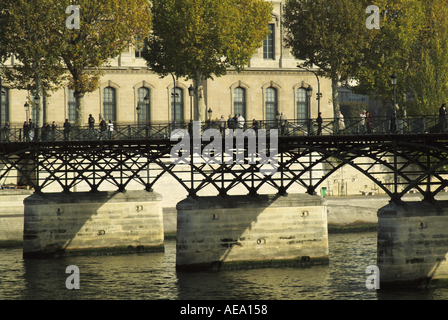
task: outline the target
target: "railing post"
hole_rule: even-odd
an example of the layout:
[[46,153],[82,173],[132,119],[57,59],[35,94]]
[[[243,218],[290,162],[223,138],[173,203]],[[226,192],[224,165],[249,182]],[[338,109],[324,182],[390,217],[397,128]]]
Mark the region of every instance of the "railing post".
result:
[[[131,137],[131,127],[132,126],[128,125],[128,135],[127,139],[130,139]],[[137,131],[138,133],[138,130]]]

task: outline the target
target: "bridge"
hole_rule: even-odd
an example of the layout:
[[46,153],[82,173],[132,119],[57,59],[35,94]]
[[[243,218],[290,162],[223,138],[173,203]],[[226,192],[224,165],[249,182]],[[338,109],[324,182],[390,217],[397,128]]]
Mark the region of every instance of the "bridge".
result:
[[[297,183],[306,189],[308,194],[313,195],[321,184],[342,166],[348,164],[369,178],[395,202],[400,202],[403,195],[412,190],[417,190],[428,201],[432,201],[436,195],[447,187],[446,172],[447,159],[446,134],[428,132],[437,130],[437,117],[410,117],[399,123],[397,134],[389,132],[390,118],[377,119],[372,134],[359,134],[359,119],[346,119],[346,129],[341,133],[337,128],[337,120],[324,119],[321,135],[316,135],[317,126],[310,121],[289,121],[285,127],[279,122],[260,121],[259,130],[266,130],[266,143],[262,146],[256,130],[252,131],[253,142],[249,134],[238,136],[238,132],[250,131],[253,123],[246,123],[241,131],[234,129],[231,138],[228,129],[221,131],[217,122],[202,124],[201,132],[214,128],[215,140],[221,134],[220,150],[209,150],[210,139],[191,142],[191,153],[187,151],[190,158],[185,159],[186,150],[181,150],[175,155],[172,151],[182,137],[188,138],[191,129],[189,124],[124,125],[116,127],[111,138],[108,132],[87,128],[74,128],[65,139],[62,130],[42,132],[38,129],[26,132],[21,128],[15,128],[3,133],[0,154],[0,183],[7,178],[11,181],[17,173],[17,185],[28,185],[38,193],[42,193],[47,187],[57,185],[67,193],[80,183],[87,183],[91,192],[98,192],[105,183],[114,185],[119,192],[124,192],[131,181],[136,181],[142,185],[142,190],[151,191],[163,174],[170,174],[193,198],[205,187],[212,186],[220,196],[226,196],[231,189],[239,185],[244,187],[249,195],[256,196],[263,185],[269,185],[281,195],[285,195],[290,187]],[[261,173],[267,164],[260,161],[260,155],[257,151],[261,146],[265,153],[272,151],[273,155],[270,160],[274,175]],[[270,135],[273,131],[277,133],[278,144],[270,150]],[[331,169],[323,174],[312,174],[324,163]],[[394,176],[392,181],[379,178],[386,175]],[[254,148],[250,149],[247,144],[254,142]],[[189,174],[184,169],[185,165],[189,165]],[[232,145],[225,149],[226,143]]]
[[[63,200],[61,195],[50,194],[52,198],[72,206],[75,201],[72,190],[80,183],[88,184],[91,195],[100,194],[103,184],[114,185],[118,193],[123,194],[131,181],[137,181],[147,193],[152,193],[162,175],[171,175],[187,192],[189,197],[178,205],[178,267],[186,265],[201,266],[212,264],[214,268],[221,268],[226,258],[232,263],[247,259],[247,220],[236,234],[224,236],[225,230],[254,207],[258,208],[249,220],[258,221],[265,213],[271,219],[286,206],[293,212],[301,212],[300,217],[317,214],[320,218],[327,205],[316,193],[323,182],[344,165],[351,166],[370,179],[391,198],[391,206],[379,210],[378,264],[384,266],[382,270],[384,283],[396,283],[408,264],[417,263],[422,266],[417,278],[428,284],[434,277],[428,275],[430,270],[442,270],[442,278],[446,278],[447,268],[448,237],[447,230],[448,204],[435,200],[435,196],[448,186],[448,135],[441,130],[436,117],[418,117],[402,119],[377,119],[369,134],[360,134],[359,119],[346,119],[346,129],[339,132],[338,119],[325,119],[320,129],[313,121],[261,122],[255,128],[252,123],[244,123],[242,130],[221,128],[218,123],[208,122],[198,129],[194,129],[194,123],[148,124],[117,126],[111,136],[90,128],[75,128],[65,137],[61,131],[40,134],[36,129],[32,136],[21,128],[3,132],[0,147],[0,181],[11,180],[15,174],[18,184],[31,186],[35,191],[35,198],[28,201],[30,208],[46,199],[53,204],[45,194],[45,189],[56,186],[71,200]],[[328,259],[328,247],[325,220],[316,220],[312,237],[306,224],[294,236],[288,233],[278,237],[285,243],[293,243],[302,248],[307,241],[314,243],[300,255],[299,264]],[[199,232],[219,233],[218,248],[227,250],[224,256],[210,258],[203,246],[204,237],[196,238]],[[232,216],[222,228],[204,231],[203,227],[197,230],[197,216],[212,214],[212,220],[219,220],[232,211]],[[411,190],[416,190],[423,196],[425,208],[418,204],[404,203],[401,198]],[[401,259],[402,265],[394,262],[411,239],[422,245]],[[287,193],[295,184],[303,187],[308,194],[300,197]],[[269,241],[257,231],[252,236],[257,238],[252,251]],[[201,190],[212,187],[218,197],[197,197]],[[230,196],[228,192],[237,187],[246,189],[246,197]],[[276,229],[287,229],[296,217],[288,216]],[[266,186],[273,190],[270,197],[260,193],[261,188]],[[214,139],[203,139],[208,129],[212,129]],[[127,197],[123,202],[132,202],[131,206],[144,207]],[[391,121],[397,121],[396,131],[390,132]],[[402,231],[405,225],[413,225],[414,231]],[[415,251],[421,249],[427,253],[415,258]],[[27,201],[25,201],[25,218],[27,215]],[[59,216],[66,208],[57,210]],[[151,198],[151,207],[157,201]],[[323,172],[322,164],[329,168]],[[265,260],[273,261],[271,255]],[[394,179],[384,179],[385,175]]]

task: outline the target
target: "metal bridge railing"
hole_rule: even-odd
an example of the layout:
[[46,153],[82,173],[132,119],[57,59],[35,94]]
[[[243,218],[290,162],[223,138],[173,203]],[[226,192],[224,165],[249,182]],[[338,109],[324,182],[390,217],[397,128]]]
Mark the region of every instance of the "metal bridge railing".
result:
[[[396,118],[395,132],[391,132],[391,123],[395,120],[390,117],[375,117],[369,122],[367,118],[363,126],[360,117],[344,118],[344,130],[340,125],[340,120],[336,118],[324,118],[320,127],[315,119],[264,120],[250,121],[228,125],[228,122],[208,121],[202,123],[201,131],[203,132],[208,129],[218,129],[224,137],[230,135],[237,129],[245,130],[252,129],[257,133],[259,129],[265,129],[268,137],[271,130],[277,130],[279,136],[339,135],[379,134],[432,133],[445,132],[446,120],[442,120],[437,116],[412,116]],[[0,142],[58,141],[116,140],[143,139],[165,139],[170,138],[172,132],[177,129],[183,129],[191,134],[190,122],[186,121],[178,123],[149,123],[130,125],[115,125],[112,133],[108,128],[101,130],[97,124],[93,129],[86,126],[71,128],[69,133],[62,128],[51,129],[35,128],[29,131],[20,127],[0,128]]]

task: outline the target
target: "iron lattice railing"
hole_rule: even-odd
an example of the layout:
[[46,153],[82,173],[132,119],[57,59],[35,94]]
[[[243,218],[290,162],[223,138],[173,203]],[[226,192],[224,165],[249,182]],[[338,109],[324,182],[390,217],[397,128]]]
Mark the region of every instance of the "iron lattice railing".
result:
[[[203,132],[208,129],[218,129],[223,136],[233,135],[238,128],[244,131],[252,129],[256,133],[262,129],[266,130],[266,135],[269,136],[271,130],[277,130],[279,136],[340,135],[353,135],[374,133],[378,134],[429,133],[436,133],[445,131],[446,123],[437,116],[412,116],[395,118],[391,117],[374,117],[370,122],[367,118],[363,125],[361,117],[343,118],[343,130],[339,118],[324,118],[320,127],[315,119],[271,120],[246,121],[228,124],[228,122],[208,121],[201,123],[201,131]],[[48,129],[40,128],[27,129],[18,127],[7,128],[1,127],[0,142],[58,141],[118,140],[143,139],[163,139],[170,138],[175,129],[177,135],[184,133],[191,133],[191,123],[187,121],[178,123],[149,123],[130,125],[114,125],[114,130],[110,131],[107,126],[103,131],[97,124],[93,129],[85,126],[71,128],[70,132],[66,132],[63,128]]]

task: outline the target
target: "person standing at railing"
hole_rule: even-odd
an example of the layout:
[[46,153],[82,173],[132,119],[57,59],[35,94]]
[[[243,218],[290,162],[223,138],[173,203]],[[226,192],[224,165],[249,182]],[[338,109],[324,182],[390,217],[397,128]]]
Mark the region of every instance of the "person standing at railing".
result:
[[283,112],[282,111],[280,118],[281,131],[281,135],[286,135],[287,119]]
[[106,139],[107,137],[107,127],[106,123],[104,119],[102,119],[100,123],[100,133],[101,131],[100,136],[101,138]]
[[321,112],[319,112],[317,117],[316,122],[318,126],[317,135],[321,135],[322,130],[322,126],[323,120],[321,114]]
[[230,114],[229,117],[227,121],[228,130],[229,129],[234,129],[234,120]]
[[50,125],[49,127],[48,123],[45,123],[41,129],[42,141],[48,141],[48,138],[50,130]]
[[59,125],[54,122],[56,121],[53,121],[51,127],[51,137],[52,141],[55,141],[56,137],[56,130],[58,126]]
[[63,125],[64,129],[63,128],[64,137],[64,141],[67,141],[69,138],[69,134],[71,130],[71,125],[68,121],[68,119],[66,119]]
[[108,125],[107,123],[109,134],[109,139],[112,139],[113,136],[114,126],[113,124],[110,119]]
[[256,134],[257,136],[258,134],[259,124],[257,120],[254,118],[252,123],[252,127]]
[[372,116],[370,112],[368,111],[367,110],[366,115],[367,129],[367,133],[370,134],[372,133]]
[[244,129],[245,121],[244,117],[242,117],[241,113],[240,113],[237,119],[238,128],[242,130]]
[[88,118],[89,132],[89,136],[91,139],[94,134],[94,126],[95,120],[94,118],[90,113]]
[[366,112],[364,109],[363,111],[360,115],[360,119],[359,134],[363,134],[364,133],[366,117]]
[[10,126],[9,122],[6,122],[4,127],[3,130],[4,136],[4,140],[2,141],[6,142],[10,142],[9,136],[10,134]]
[[445,133],[446,131],[446,117],[447,113],[446,109],[446,105],[447,104],[443,103],[439,110],[439,124],[441,132]]
[[222,136],[226,135],[225,134],[226,124],[226,120],[225,120],[223,115],[221,115],[221,117],[219,121],[219,128]]
[[34,135],[34,124],[31,119],[29,119],[28,128],[29,137],[29,141],[33,141]]
[[24,121],[23,128],[23,141],[29,141],[28,129],[28,125],[27,121]]
[[339,110],[338,115],[338,125],[339,133],[343,133],[342,132],[345,128],[344,118],[341,112]]

